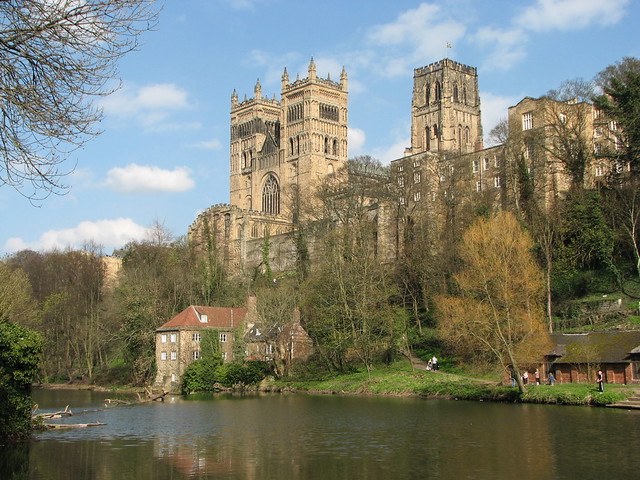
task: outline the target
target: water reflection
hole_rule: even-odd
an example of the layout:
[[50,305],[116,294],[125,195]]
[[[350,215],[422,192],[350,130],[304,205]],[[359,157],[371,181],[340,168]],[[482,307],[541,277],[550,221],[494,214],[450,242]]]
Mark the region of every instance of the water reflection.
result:
[[[635,412],[589,408],[499,404],[391,398],[360,398],[295,395],[277,395],[238,397],[210,396],[186,400],[175,396],[169,402],[101,409],[104,397],[96,394],[74,397],[75,393],[61,398],[51,397],[53,409],[70,404],[78,413],[70,422],[101,421],[107,423],[105,427],[45,432],[31,444],[28,452],[15,450],[9,455],[3,450],[0,478],[63,479],[162,479],[201,478],[254,479],[277,478],[303,479],[330,478],[516,478],[520,479],[589,478],[634,478],[640,466],[636,453],[640,444],[640,416]],[[47,398],[38,400],[42,408]]]

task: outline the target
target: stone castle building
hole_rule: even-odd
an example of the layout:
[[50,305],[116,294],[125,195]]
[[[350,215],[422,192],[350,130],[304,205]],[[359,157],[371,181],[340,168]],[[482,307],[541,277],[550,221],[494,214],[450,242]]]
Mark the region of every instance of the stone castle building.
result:
[[[597,151],[618,147],[614,125],[609,125],[589,102],[562,102],[546,98],[525,98],[508,111],[509,140],[499,145],[484,149],[477,69],[446,58],[415,70],[411,112],[411,143],[402,158],[392,161],[388,181],[397,183],[400,193],[396,205],[379,205],[375,216],[379,255],[386,261],[400,255],[405,228],[420,215],[428,215],[443,223],[454,205],[483,203],[491,208],[517,208],[525,189],[533,190],[540,205],[547,208],[574,185],[592,186],[608,172],[605,164],[597,160]],[[286,67],[283,74],[280,100],[263,98],[259,80],[255,85],[253,98],[239,101],[235,90],[231,98],[230,179],[230,204],[214,205],[199,215],[189,230],[189,239],[196,246],[214,248],[233,274],[245,274],[262,265],[265,240],[269,242],[269,267],[277,271],[293,267],[296,256],[292,233],[299,203],[308,200],[318,180],[340,168],[348,160],[347,141],[347,74],[343,67],[339,82],[318,77],[313,58],[308,67],[308,77],[290,82]],[[585,164],[582,177],[569,170],[561,158],[576,155],[575,142],[565,151],[560,139],[565,134],[580,138],[589,151],[578,152]],[[528,185],[523,185],[522,172],[526,172]],[[629,166],[619,165],[616,169],[622,172]]]

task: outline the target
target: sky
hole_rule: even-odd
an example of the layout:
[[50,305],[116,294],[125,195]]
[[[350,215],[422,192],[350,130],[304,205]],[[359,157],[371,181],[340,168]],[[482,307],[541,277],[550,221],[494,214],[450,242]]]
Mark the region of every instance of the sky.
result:
[[235,88],[240,99],[252,97],[255,83],[259,78],[264,96],[279,98],[281,74],[286,66],[291,79],[306,77],[309,61],[313,56],[319,76],[339,80],[343,65],[349,77],[349,157],[368,154],[386,164],[399,157],[410,143],[410,122],[413,70],[446,57],[478,68],[485,146],[491,129],[523,96],[538,97],[569,79],[591,79],[604,68],[627,57],[640,57],[640,3],[636,0],[460,0],[438,1],[380,0],[165,0],[156,29],[143,35],[141,48],[123,58],[118,65],[122,88],[98,102],[105,115],[99,127],[102,133],[62,164],[71,173],[64,179],[68,189],[64,195],[51,195],[35,205],[10,187],[0,186],[0,256],[26,249],[41,251],[81,247],[89,241],[101,246],[106,255],[130,242],[146,239],[153,224],[160,224],[175,237],[186,235],[190,224],[210,205],[229,202],[229,145],[230,97]]

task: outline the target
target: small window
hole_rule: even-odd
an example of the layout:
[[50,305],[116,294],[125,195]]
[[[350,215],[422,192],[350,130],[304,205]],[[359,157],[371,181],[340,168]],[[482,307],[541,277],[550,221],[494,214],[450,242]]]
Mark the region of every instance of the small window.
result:
[[476,192],[480,192],[482,190],[481,186],[481,182],[479,181],[477,181],[476,184]]
[[404,170],[404,166],[402,165],[398,165],[397,167],[397,171],[399,172],[403,172]]
[[220,342],[227,342],[227,334],[225,333],[220,333],[219,338]]
[[501,185],[501,178],[500,176],[496,176],[495,178],[494,176],[494,187],[499,188]]
[[406,205],[405,204],[405,199],[404,197],[400,197],[399,200],[399,204],[402,206]]
[[499,161],[497,156],[495,156],[493,157],[494,163],[494,167],[497,168],[499,167]]
[[479,161],[474,159],[472,163],[473,173],[475,173],[479,172]]
[[176,333],[172,333],[171,335],[170,333],[170,341],[171,343],[175,343],[177,340],[177,335]]
[[414,159],[413,162],[413,167],[419,167],[420,165],[421,164],[419,159]]
[[200,342],[201,336],[201,334],[199,333],[193,333],[192,336],[192,341],[196,342]]
[[483,170],[485,170],[485,171],[489,169],[490,163],[489,158],[484,158],[483,161]]
[[198,360],[200,357],[200,351],[196,351],[198,350],[194,351],[193,350],[193,354],[192,356],[193,360]]
[[167,361],[167,353],[166,351],[162,351],[161,354],[161,360],[165,361],[166,359]]
[[603,170],[602,166],[598,165],[595,168],[595,176],[598,177],[603,176]]
[[176,360],[177,358],[177,353],[176,351],[172,351],[171,354],[171,360]]
[[161,343],[166,343],[167,341],[167,336],[166,334],[162,334],[161,337]]
[[404,187],[404,177],[400,176],[402,177],[398,177],[397,182],[398,180],[398,186],[400,187]]
[[566,124],[567,118],[567,117],[564,113],[560,113],[559,115],[559,119],[562,124]]
[[421,199],[421,192],[414,192],[414,202],[419,202]]
[[533,116],[532,112],[528,112],[523,114],[522,119],[522,126],[523,130],[529,130],[533,128]]
[[417,171],[419,172],[414,172],[413,176],[413,180],[414,184],[416,184],[420,183],[421,179],[421,172]]

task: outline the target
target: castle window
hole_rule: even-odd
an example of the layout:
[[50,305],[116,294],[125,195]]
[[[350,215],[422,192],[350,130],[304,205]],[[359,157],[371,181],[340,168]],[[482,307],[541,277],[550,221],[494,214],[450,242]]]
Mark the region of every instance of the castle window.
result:
[[463,102],[466,106],[467,102],[467,90],[466,86],[463,85],[463,90],[462,88],[463,93],[462,98],[463,96]]
[[200,333],[193,333],[192,336],[192,341],[195,342],[200,342],[200,338],[201,339]]
[[476,158],[476,160],[473,160],[472,165],[473,173],[475,173],[479,172],[479,162]]
[[253,238],[257,238],[258,236],[258,226],[257,224],[253,224],[251,228],[251,237]]
[[529,130],[533,128],[533,113],[531,112],[527,112],[522,115],[522,129],[525,130]]
[[298,135],[296,138],[296,154],[299,154],[300,152],[300,138]]
[[338,143],[337,139],[334,139],[333,142],[333,155],[338,155]]
[[421,199],[421,192],[417,191],[419,192],[414,192],[414,202],[419,202]]
[[499,161],[497,156],[495,156],[493,157],[494,163],[494,167],[497,168],[499,167]]
[[171,333],[170,336],[170,341],[171,343],[175,343],[177,340],[177,334],[175,333]]
[[162,334],[161,337],[161,343],[166,343],[167,341],[167,336],[166,334]]
[[421,179],[421,172],[417,171],[419,172],[414,172],[413,176],[413,180],[414,184],[416,184],[420,183]]
[[200,352],[198,351],[193,351],[193,355],[192,356],[193,360],[198,360],[200,357]]
[[400,187],[404,187],[404,177],[400,176],[399,176],[397,180],[399,188]]
[[465,127],[465,143],[468,144],[470,143],[470,129],[467,127]]
[[425,150],[428,151],[430,150],[430,139],[431,141],[430,134],[430,128],[428,125],[425,129]]
[[499,188],[501,185],[501,178],[500,176],[496,176],[495,178],[494,176],[494,187]]
[[420,160],[418,159],[414,159],[413,162],[413,167],[415,168],[420,166]]
[[262,194],[262,212],[270,214],[280,214],[279,203],[279,186],[276,177],[272,174],[270,174],[264,184]]
[[227,342],[227,334],[225,333],[221,333],[220,332],[219,337],[220,342]]
[[404,197],[400,197],[399,200],[399,205],[404,206],[405,204],[405,199]]
[[490,163],[489,158],[484,158],[483,161],[483,170],[487,170],[489,169]]
[[289,141],[289,154],[292,155],[294,154],[294,142],[293,138],[290,138]]
[[328,137],[325,137],[324,140],[324,153],[327,154],[329,153],[329,141]]
[[476,183],[476,192],[480,192],[482,189],[481,183],[482,182],[478,181]]
[[162,351],[161,354],[161,360],[167,360],[167,353],[166,351]]
[[320,118],[336,122],[340,121],[339,120],[339,111],[338,107],[324,104],[320,104],[319,107]]
[[456,84],[454,84],[453,89],[453,102],[459,103],[459,96],[458,85]]
[[331,175],[332,174],[334,173],[334,167],[331,163],[327,165],[327,174]]
[[603,170],[602,166],[598,165],[595,168],[595,176],[598,177],[603,176]]
[[435,101],[437,102],[441,100],[441,86],[440,82],[436,82],[435,87]]
[[430,102],[430,83],[428,82],[426,83],[425,92],[425,104],[428,106]]
[[177,360],[177,353],[176,351],[172,351],[170,356],[171,360]]

